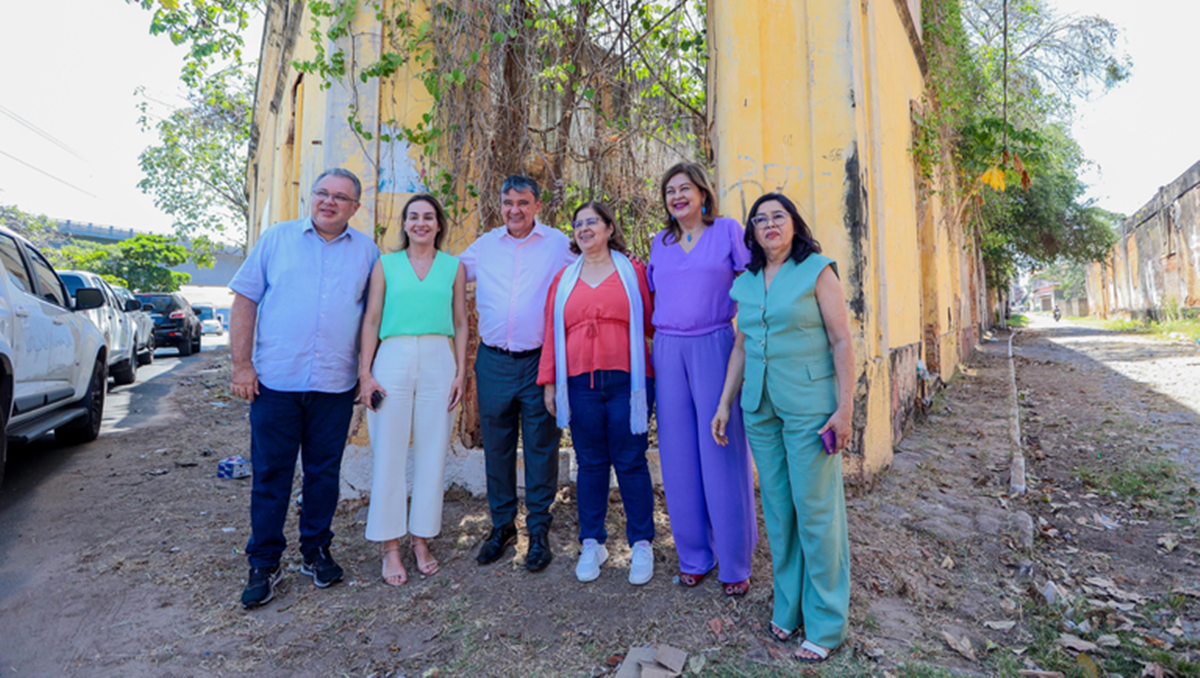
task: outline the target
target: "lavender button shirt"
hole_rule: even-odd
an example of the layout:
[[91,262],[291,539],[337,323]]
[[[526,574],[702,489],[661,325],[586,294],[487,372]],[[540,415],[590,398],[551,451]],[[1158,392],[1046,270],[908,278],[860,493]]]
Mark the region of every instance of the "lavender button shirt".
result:
[[301,220],[279,223],[265,230],[228,287],[258,304],[253,364],[262,385],[277,391],[341,393],[352,389],[357,381],[358,341],[370,273],[380,251],[369,236],[349,226],[344,233],[327,243],[315,230],[309,217]]
[[743,271],[749,260],[749,253],[744,242],[744,231],[737,221],[731,218],[719,217],[704,232],[691,251],[686,253],[674,243],[667,245],[668,231],[661,232],[653,239],[647,272],[650,287],[656,294],[653,322],[656,332],[682,336],[700,336],[730,325],[736,313],[736,305],[729,296],[729,291],[738,272]]

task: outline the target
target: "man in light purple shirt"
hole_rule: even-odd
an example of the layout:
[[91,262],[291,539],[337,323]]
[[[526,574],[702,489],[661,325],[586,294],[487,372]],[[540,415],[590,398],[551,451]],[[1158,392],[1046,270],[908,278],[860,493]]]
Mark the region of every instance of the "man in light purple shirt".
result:
[[481,235],[460,257],[469,281],[475,282],[481,344],[475,362],[482,437],[485,453],[489,503],[493,526],[476,559],[481,566],[497,561],[516,539],[515,519],[517,515],[516,458],[519,429],[523,443],[526,487],[525,496],[529,545],[525,566],[530,572],[544,569],[553,560],[547,536],[552,522],[550,508],[557,490],[559,429],[544,405],[543,388],[536,383],[544,331],[545,302],[553,276],[574,258],[567,235],[536,221],[541,205],[539,185],[533,179],[517,175],[506,178],[501,188],[502,214],[506,224]]
[[380,252],[371,237],[347,226],[359,206],[362,186],[355,175],[341,168],[321,173],[313,187],[310,218],[277,224],[265,230],[229,286],[235,295],[230,326],[233,394],[250,401],[252,487],[251,508],[252,534],[245,550],[251,567],[241,603],[248,609],[268,603],[281,576],[280,560],[287,544],[283,533],[298,453],[302,459],[303,497],[300,519],[301,573],[311,576],[320,589],[342,580],[344,573],[330,555],[332,518],[338,501],[340,467],[352,413],[357,383],[358,341],[369,277]]

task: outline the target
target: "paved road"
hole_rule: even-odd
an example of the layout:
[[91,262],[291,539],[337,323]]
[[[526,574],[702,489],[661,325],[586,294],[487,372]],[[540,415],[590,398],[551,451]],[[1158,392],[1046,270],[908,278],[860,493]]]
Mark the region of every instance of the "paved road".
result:
[[[110,379],[105,406],[101,436],[145,427],[158,418],[166,415],[166,397],[175,382],[168,377],[186,364],[227,345],[227,335],[203,337],[201,353],[187,358],[179,358],[177,350],[168,348],[157,350],[153,364],[139,368],[136,383],[125,386],[115,386]],[[5,471],[4,486],[0,490],[0,512],[22,488],[34,487],[63,463],[73,448],[58,444],[50,434],[24,447],[10,445]]]

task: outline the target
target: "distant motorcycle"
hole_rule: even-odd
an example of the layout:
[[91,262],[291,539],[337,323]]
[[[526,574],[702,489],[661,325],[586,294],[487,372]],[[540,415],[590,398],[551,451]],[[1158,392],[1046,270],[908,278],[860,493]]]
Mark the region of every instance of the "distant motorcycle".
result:
[[1053,310],[1053,316],[1055,321],[1058,322],[1061,318],[1062,314],[1060,309],[1056,306]]

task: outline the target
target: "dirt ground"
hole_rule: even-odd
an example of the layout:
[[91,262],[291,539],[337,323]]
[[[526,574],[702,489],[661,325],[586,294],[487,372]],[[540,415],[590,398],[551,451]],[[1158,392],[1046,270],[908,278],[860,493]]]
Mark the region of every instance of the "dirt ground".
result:
[[299,553],[289,547],[275,602],[248,613],[237,603],[246,573],[249,481],[215,478],[218,459],[248,452],[247,406],[227,396],[227,358],[217,355],[173,374],[172,418],[75,449],[42,442],[15,455],[35,467],[21,484],[0,489],[0,670],[3,676],[610,676],[631,645],[669,644],[702,658],[689,666],[705,676],[866,676],[1017,675],[1020,670],[1059,671],[1068,676],[1200,675],[1200,545],[1195,534],[1196,476],[1200,454],[1200,349],[1140,341],[1098,330],[1043,323],[1017,335],[1015,353],[1030,490],[1026,497],[1008,497],[1008,336],[985,342],[897,448],[893,467],[849,497],[853,587],[851,635],[826,666],[802,668],[786,657],[795,647],[769,640],[770,562],[762,527],[752,590],[743,600],[726,599],[713,576],[695,590],[674,585],[675,561],[665,508],[659,495],[655,579],[643,588],[628,585],[620,501],[613,502],[609,528],[613,555],[598,581],[582,585],[574,579],[576,511],[570,487],[559,492],[552,538],[556,559],[546,572],[523,571],[524,538],[514,557],[481,569],[472,558],[489,526],[485,500],[454,490],[447,497],[443,534],[433,545],[442,572],[421,578],[407,552],[410,582],[397,590],[381,583],[377,547],[363,540],[364,505],[345,501],[335,520],[334,554],[347,569],[347,582],[319,591],[298,573]]

